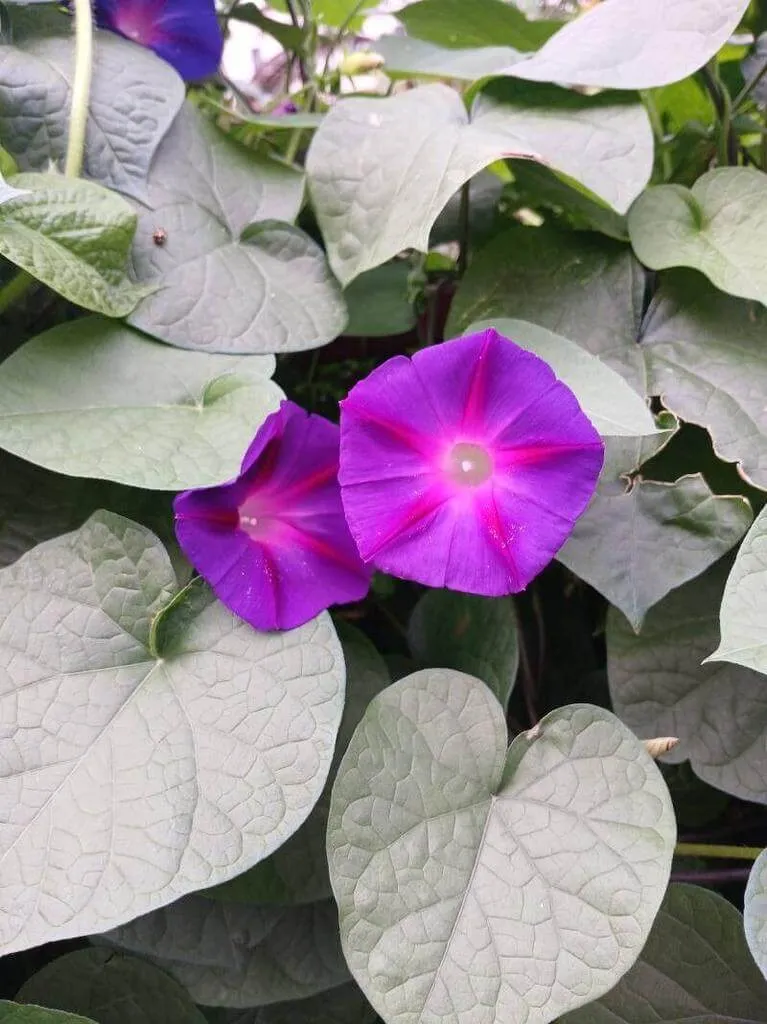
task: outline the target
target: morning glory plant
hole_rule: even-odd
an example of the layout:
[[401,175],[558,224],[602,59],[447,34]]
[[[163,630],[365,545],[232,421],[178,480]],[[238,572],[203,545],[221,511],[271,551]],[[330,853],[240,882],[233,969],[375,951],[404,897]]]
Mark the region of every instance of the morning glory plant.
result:
[[648,1021],[767,1024],[767,269],[767,0],[512,0],[225,0],[71,0],[65,4],[4,3],[0,64],[0,1022],[12,1024],[631,1024]]

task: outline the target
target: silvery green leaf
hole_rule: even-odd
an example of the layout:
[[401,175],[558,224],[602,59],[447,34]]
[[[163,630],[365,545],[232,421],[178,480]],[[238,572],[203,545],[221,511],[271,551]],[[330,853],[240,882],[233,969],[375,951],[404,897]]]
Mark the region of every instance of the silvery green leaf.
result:
[[508,748],[503,709],[484,683],[450,670],[426,670],[393,684],[371,703],[345,755],[334,784],[328,832],[330,875],[340,915],[342,945],[352,974],[377,1012],[388,1022],[468,1024],[482,1018],[507,1024],[547,1024],[569,1009],[588,1003],[612,988],[638,957],[667,886],[675,840],[672,803],[659,771],[641,743],[611,713],[589,705],[575,705],[552,712]]
[[326,783],[343,706],[344,670],[340,645],[326,613],[289,633],[260,633],[228,612],[198,579],[180,591],[166,552],[150,531],[112,513],[98,512],[77,532],[40,544],[0,573],[0,663],[3,667],[0,701],[0,810],[0,947],[3,953],[117,926],[192,891],[230,879],[276,850],[306,818]]
[[710,785],[746,800],[767,804],[767,692],[762,674],[735,665],[703,662],[716,647],[719,633],[719,608],[729,564],[727,559],[670,594],[648,611],[639,636],[616,609],[609,611],[606,632],[610,691],[615,712],[640,737],[676,736],[680,742],[665,758],[673,764],[688,760],[694,772]]
[[[427,251],[430,231],[442,209],[460,187],[483,168],[502,157],[516,156],[541,161],[577,180],[622,213],[650,178],[652,158],[652,134],[644,107],[635,103],[578,96],[550,86],[527,86],[506,81],[476,100],[470,116],[457,92],[441,84],[427,85],[386,99],[354,98],[340,101],[327,116],[313,138],[307,158],[309,186],[333,270],[345,286],[362,272],[380,265],[405,248]],[[410,130],[403,136],[402,123]]]
[[284,394],[270,379],[276,362],[269,356],[231,356],[179,350],[155,341],[122,324],[98,316],[59,325],[25,343],[0,365],[0,446],[43,467],[74,476],[108,479],[138,487],[173,490],[217,484],[236,476],[245,451],[266,417],[277,409]]
[[749,876],[744,899],[744,924],[747,943],[755,962],[767,980],[767,849],[755,861]]

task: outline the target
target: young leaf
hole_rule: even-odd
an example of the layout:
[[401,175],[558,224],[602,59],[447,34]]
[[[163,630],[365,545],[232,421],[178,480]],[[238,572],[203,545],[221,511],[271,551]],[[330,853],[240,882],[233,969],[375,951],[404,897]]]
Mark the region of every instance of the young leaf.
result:
[[[376,1011],[389,1023],[440,1020],[447,1024],[474,1023],[480,1008],[488,1019],[524,1024],[544,1024],[608,991],[637,958],[666,888],[675,840],[673,810],[662,776],[640,742],[608,712],[585,704],[555,710],[508,749],[503,709],[484,683],[449,670],[426,670],[394,684],[372,702],[343,759],[333,790],[328,836],[331,879],[340,913],[342,943],[349,967]],[[566,973],[559,975],[554,965],[567,963]]]
[[648,610],[675,588],[700,575],[740,540],[752,520],[751,506],[744,497],[714,495],[701,474],[688,475],[670,484],[631,478],[640,465],[654,455],[654,450],[636,440],[609,439],[604,467],[595,496],[557,558],[573,572],[594,587],[626,616],[635,631],[640,631]]
[[649,611],[638,636],[623,616],[613,608],[609,611],[606,631],[610,692],[615,712],[639,737],[677,736],[681,742],[665,758],[673,764],[688,760],[694,772],[705,782],[735,796],[759,803],[767,803],[767,691],[761,674],[730,664],[701,664],[718,643],[718,611],[728,567],[726,560],[667,596]]
[[328,773],[343,705],[344,669],[340,646],[327,614],[289,633],[261,634],[232,616],[198,580],[179,591],[167,554],[150,531],[111,513],[98,512],[77,532],[43,543],[0,573],[0,658],[4,671],[1,803],[15,808],[0,828],[0,947],[3,953],[115,926],[191,891],[233,878],[281,845],[301,825],[319,796]]
[[725,587],[720,612],[721,642],[709,660],[735,663],[767,675],[767,508],[760,513],[739,549]]
[[497,0],[473,0],[469,6],[464,0],[420,0],[395,13],[403,24],[411,36],[451,48],[459,46],[468,48],[507,45],[522,51],[535,50],[559,29],[560,24],[552,20],[529,20],[516,6]]
[[613,990],[595,1002],[562,1018],[561,1024],[633,1024],[650,1020],[665,1024],[680,1021],[698,1021],[707,1024],[763,1024],[767,1019],[767,988],[751,960],[743,936],[743,921],[735,908],[715,892],[692,885],[671,885],[639,959]]
[[270,379],[275,363],[271,356],[236,357],[176,349],[161,344],[124,325],[95,317],[59,325],[26,343],[0,365],[0,447],[46,468],[75,476],[102,478],[144,488],[175,490],[216,484],[236,476],[245,450],[265,418],[279,406],[283,393]]
[[478,98],[469,117],[458,93],[441,84],[428,85],[385,99],[355,98],[337,103],[314,136],[306,161],[310,188],[332,267],[343,284],[410,247],[426,252],[432,225],[454,192],[480,170],[502,157],[515,156],[541,161],[579,181],[621,212],[626,209],[648,180],[652,159],[652,135],[644,108],[637,104],[578,96],[553,87],[527,87],[510,83]]
[[408,641],[414,658],[422,668],[445,668],[467,673],[483,681],[495,695],[503,707],[507,707],[516,679],[519,662],[516,614],[511,600],[480,597],[446,590],[430,590],[425,593],[415,606],[408,624]]
[[203,1024],[205,1019],[184,989],[164,972],[142,960],[117,954],[107,949],[81,949],[56,958],[26,981],[16,996],[26,1002],[36,1002],[71,1012],[91,1016],[101,1024],[129,1024],[125,1008],[130,1005],[130,1020],[146,1024]]
[[[170,65],[146,48],[106,31],[96,31],[93,78],[89,99],[84,172],[88,178],[142,201],[146,198],[146,179],[154,153],[184,100],[184,82]],[[52,165],[63,165],[67,145],[74,58],[74,39],[69,19],[61,15],[61,34],[42,36],[38,33],[17,40],[18,46],[0,46],[0,136],[23,170],[44,171]]]
[[114,317],[127,316],[146,292],[130,282],[124,273],[137,219],[125,200],[96,184],[79,179],[69,179],[53,174],[28,174],[16,175],[11,183],[20,193],[0,204],[0,254],[71,301],[90,310]]
[[767,849],[760,854],[755,862],[750,874],[744,897],[744,924],[747,943],[755,962],[767,980]]
[[131,922],[94,940],[123,948],[149,958],[173,976],[197,1002],[207,1006],[246,1008],[315,995],[350,981],[339,943],[337,915],[332,900],[294,908],[246,906],[213,902],[194,895]]
[[652,187],[639,197],[629,212],[628,224],[632,245],[639,259],[647,266],[656,270],[682,266],[694,268],[706,275],[719,288],[735,296],[767,303],[767,270],[759,240],[767,229],[767,180],[761,171],[746,167],[721,167],[708,172],[699,178],[691,190],[677,184]]
[[[129,318],[135,326],[177,347],[238,354],[288,352],[322,346],[342,332],[347,317],[342,297],[319,247],[304,233],[286,223],[297,216],[303,197],[303,177],[298,171],[247,150],[215,128],[187,102],[158,150],[150,172],[148,205],[139,210],[139,222],[131,258],[138,281],[154,289]],[[156,243],[156,231],[163,230],[163,244]]]
[[362,632],[340,620],[336,628],[342,647],[346,668],[346,702],[336,744],[336,751],[325,789],[305,822],[278,850],[249,870],[228,882],[201,893],[208,898],[236,902],[292,905],[310,903],[329,898],[332,894],[327,866],[326,835],[331,789],[338,765],[370,701],[390,683],[391,677],[383,658]]
[[697,274],[681,271],[665,276],[645,324],[641,348],[647,363],[648,393],[660,395],[665,406],[682,419],[706,428],[710,432],[716,454],[725,461],[738,462],[742,475],[757,487],[767,488],[767,406],[763,398],[767,391],[767,366],[764,342],[767,311],[762,305],[733,299],[714,289]]
[[566,25],[531,58],[510,70],[511,74],[530,80],[619,89],[647,89],[683,79],[705,64],[726,42],[737,27],[749,4],[749,0],[723,0],[702,4],[697,0],[604,0]]
[[638,437],[658,432],[646,402],[635,393],[620,375],[575,343],[560,335],[527,321],[498,318],[474,322],[464,333],[471,333],[493,326],[502,334],[546,361],[555,373],[573,392],[596,429],[604,436]]
[[0,1000],[0,1023],[5,1024],[98,1024],[92,1019],[38,1006],[26,1005]]
[[637,340],[644,288],[644,272],[627,247],[593,235],[562,232],[543,227],[533,230],[517,225],[501,233],[475,255],[457,290],[445,330],[447,338],[465,332],[471,323],[496,317],[511,317],[535,323],[575,342],[613,368],[644,398],[645,394],[645,370]]

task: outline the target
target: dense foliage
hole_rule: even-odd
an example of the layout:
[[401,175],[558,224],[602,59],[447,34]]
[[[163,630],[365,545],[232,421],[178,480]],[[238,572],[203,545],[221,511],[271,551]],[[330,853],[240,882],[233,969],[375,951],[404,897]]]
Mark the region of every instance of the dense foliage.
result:
[[[21,1024],[636,1024],[767,1022],[767,147],[767,2],[740,0],[604,0],[577,5],[498,0],[421,0],[400,6],[392,32],[372,41],[363,32],[374,0],[236,1],[215,12],[208,0],[74,0],[69,7],[4,0],[0,59],[0,1021]],[[245,21],[280,44],[279,77],[246,94],[217,70],[225,35]]]

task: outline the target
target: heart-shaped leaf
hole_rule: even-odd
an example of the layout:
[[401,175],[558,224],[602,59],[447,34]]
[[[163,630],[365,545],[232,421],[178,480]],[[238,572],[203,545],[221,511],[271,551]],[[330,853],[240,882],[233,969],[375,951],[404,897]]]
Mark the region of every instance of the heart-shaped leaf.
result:
[[409,294],[409,279],[411,268],[408,262],[394,260],[357,277],[343,293],[350,316],[345,331],[346,335],[366,337],[386,337],[411,331],[416,323],[416,314]]
[[729,662],[767,674],[767,510],[762,510],[739,549],[725,587],[720,612],[721,641],[710,660]]
[[746,939],[753,958],[767,980],[767,849],[756,860],[750,873],[744,899],[744,923]]
[[130,1006],[130,1021],[135,1024],[204,1024],[205,1019],[184,988],[162,971],[140,959],[116,954],[109,949],[80,949],[58,957],[27,980],[17,994],[17,998],[71,1012],[91,1016],[101,1024],[129,1024],[125,1007]]
[[[345,285],[363,271],[381,264],[408,246],[426,252],[432,225],[452,195],[477,172],[503,156],[516,156],[541,161],[577,180],[622,212],[647,183],[652,164],[652,135],[645,111],[640,105],[601,98],[588,98],[553,87],[526,87],[506,81],[476,100],[470,118],[458,93],[440,84],[429,85],[386,99],[350,99],[336,104],[314,137],[306,160],[310,188],[332,267]],[[410,126],[403,138],[402,124]]]
[[333,790],[328,836],[331,879],[340,914],[342,944],[350,969],[375,1009],[389,1024],[440,1020],[445,1024],[475,1023],[479,1010],[489,1020],[543,1024],[609,990],[638,957],[666,887],[675,840],[673,810],[662,776],[642,745],[612,714],[587,704],[558,709],[512,743],[507,755],[504,711],[487,687],[472,677],[446,670],[427,670],[394,684],[372,702],[344,757]]
[[472,82],[505,72],[515,62],[523,59],[523,54],[508,46],[489,46],[478,48],[448,48],[423,40],[397,35],[380,38],[376,43],[376,51],[384,58],[384,69],[391,78],[405,77],[440,78]]
[[275,359],[258,356],[235,357],[174,349],[146,337],[123,325],[95,317],[59,325],[26,343],[0,365],[0,447],[47,468],[75,476],[109,479],[139,487],[172,490],[216,484],[236,476],[244,451],[266,417],[278,407],[283,393],[270,379]]
[[259,633],[229,613],[198,579],[180,592],[165,550],[148,530],[111,513],[100,512],[76,532],[38,546],[0,574],[0,663],[3,667],[0,805],[13,808],[0,825],[0,947],[3,953],[112,927],[197,889],[232,878],[278,848],[305,819],[320,794],[329,769],[343,705],[344,669],[340,646],[327,614],[296,630],[275,634]]
[[329,898],[332,894],[327,865],[326,834],[332,784],[340,761],[370,701],[390,683],[391,677],[383,658],[362,632],[340,620],[336,626],[346,665],[346,702],[336,744],[336,751],[325,789],[306,821],[283,845],[270,856],[234,879],[201,894],[210,898],[243,903],[282,904],[286,905],[311,903]]
[[0,204],[0,254],[71,301],[90,310],[115,317],[127,316],[146,292],[129,281],[124,272],[136,225],[136,217],[126,201],[104,188],[91,182],[66,178],[53,174],[19,174],[10,182],[20,193]]
[[[158,150],[150,173],[148,206],[139,209],[139,221],[132,256],[134,270],[139,282],[155,289],[132,314],[132,324],[177,347],[241,354],[296,351],[321,346],[340,334],[347,318],[343,299],[320,248],[304,233],[282,221],[292,221],[299,211],[303,194],[303,176],[288,166],[260,156],[226,137],[187,102]],[[157,232],[162,230],[163,243],[157,244]]]
[[340,948],[335,905],[330,901],[293,908],[246,906],[213,902],[193,895],[95,938],[152,959],[185,987],[196,1002],[208,1006],[246,1008],[310,996],[348,982],[349,974]]
[[418,600],[408,624],[408,641],[414,658],[421,668],[444,668],[464,672],[482,680],[493,692],[503,707],[507,706],[517,676],[519,657],[516,617],[512,601],[464,594],[447,590],[429,590]]
[[759,240],[767,226],[767,181],[761,171],[748,167],[732,168],[725,167],[711,170],[698,179],[691,190],[679,185],[662,185],[646,190],[632,206],[628,220],[631,241],[638,258],[647,266],[657,270],[683,266],[694,268],[706,275],[719,288],[733,295],[767,303],[767,273]]
[[[97,32],[93,76],[89,100],[84,172],[90,179],[139,199],[144,199],[146,178],[156,149],[184,100],[184,83],[171,66],[148,49],[108,32]],[[61,15],[61,35],[31,35],[20,40],[18,46],[0,46],[0,136],[23,170],[43,171],[52,164],[62,164],[67,147],[72,80],[75,68],[73,27],[65,15]]]
[[32,1005],[26,1005],[0,1000],[0,1023],[5,1024],[97,1024],[93,1019]]
[[697,274],[681,271],[665,276],[645,324],[641,348],[647,363],[648,393],[661,395],[664,405],[683,420],[703,426],[710,432],[716,453],[722,460],[738,462],[742,475],[756,486],[767,490],[767,405],[764,400],[767,389],[767,363],[764,358],[767,311],[761,304],[733,299],[714,289]]
[[726,560],[673,592],[649,611],[638,636],[620,613],[611,608],[607,621],[608,675],[612,700],[616,712],[639,737],[676,736],[680,743],[664,758],[674,764],[688,759],[694,772],[708,784],[746,800],[767,804],[767,692],[763,675],[731,664],[701,664],[717,645],[719,607],[728,567]]
[[[93,77],[90,93],[84,171],[89,178],[138,199],[145,198],[145,182],[155,150],[181,106],[185,92],[183,81],[171,66],[147,49],[107,31],[96,31]],[[74,40],[70,19],[62,13],[60,35],[42,35],[38,32],[17,40],[19,46],[0,46],[0,136],[23,170],[46,170],[51,164],[62,165],[67,145],[72,80],[74,71]]]
[[521,320],[497,318],[475,322],[464,333],[471,333],[493,326],[503,335],[547,362],[555,373],[573,392],[582,408],[602,436],[636,437],[655,434],[658,429],[647,405],[620,375],[572,341],[543,327]]
[[530,80],[619,89],[648,89],[683,79],[705,64],[727,41],[738,25],[748,6],[749,0],[724,0],[703,4],[695,0],[604,0],[565,26],[532,57],[511,69],[510,73]]
[[741,496],[715,496],[701,474],[688,475],[672,483],[653,482],[635,475],[642,463],[647,461],[670,436],[669,431],[654,444],[627,439],[609,439],[604,466],[596,493],[557,558],[579,577],[593,586],[626,616],[635,631],[639,631],[649,609],[675,588],[700,575],[739,541],[751,524],[751,504]]
[[762,1024],[767,1021],[767,988],[750,958],[743,934],[743,922],[738,911],[718,894],[702,887],[674,884],[669,889],[639,959],[613,990],[597,1001],[562,1018],[561,1024],[637,1024],[648,1020],[658,1024],[677,1024],[682,1021],[710,1024]]
[[464,332],[473,322],[501,317],[512,317],[538,324],[575,342],[616,370],[643,398],[645,394],[645,370],[637,340],[644,290],[644,272],[625,245],[584,233],[561,232],[544,227],[533,230],[518,225],[501,233],[475,255],[457,289],[445,330],[447,338]]

